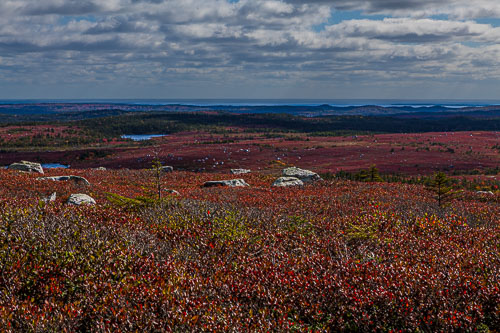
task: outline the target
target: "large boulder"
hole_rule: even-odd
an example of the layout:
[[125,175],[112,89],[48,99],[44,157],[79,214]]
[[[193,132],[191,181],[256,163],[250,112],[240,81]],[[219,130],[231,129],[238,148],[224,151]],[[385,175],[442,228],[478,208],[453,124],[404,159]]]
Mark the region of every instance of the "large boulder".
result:
[[81,184],[85,185],[90,186],[90,184],[87,179],[84,178],[84,177],[69,175],[71,176],[62,176],[46,177],[42,177],[37,179],[39,180],[43,180],[62,181],[73,181],[77,184]]
[[95,205],[96,203],[96,201],[91,197],[85,194],[71,194],[71,196],[69,198],[67,203],[69,204],[76,205]]
[[202,186],[205,187],[215,187],[219,186],[232,187],[243,187],[250,186],[242,179],[233,179],[231,180],[212,181],[208,181]]
[[251,170],[247,169],[231,169],[231,174],[237,175],[242,174],[246,174],[251,172]]
[[295,177],[280,177],[274,182],[272,186],[276,187],[280,187],[299,186],[303,186],[304,184],[305,183],[301,180]]
[[31,162],[27,161],[22,161],[18,163],[14,163],[10,165],[9,165],[8,169],[17,170],[27,172],[35,172],[39,173],[44,174],[43,168],[42,167],[40,163]]
[[302,169],[295,167],[289,167],[291,168],[287,168],[282,171],[282,175],[285,177],[294,177],[299,179],[304,182],[311,182],[321,180],[321,178],[317,173],[307,170]]

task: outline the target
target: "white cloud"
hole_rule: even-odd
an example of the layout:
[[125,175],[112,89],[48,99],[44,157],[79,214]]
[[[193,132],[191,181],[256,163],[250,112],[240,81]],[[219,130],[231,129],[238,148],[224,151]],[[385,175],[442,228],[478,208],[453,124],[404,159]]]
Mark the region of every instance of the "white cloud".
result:
[[439,15],[448,15],[453,18],[463,20],[481,18],[500,18],[500,2],[497,0],[352,0],[348,1],[340,0],[287,0],[288,3],[301,4],[306,3],[327,4],[339,10],[361,10],[367,13],[376,14],[381,14],[404,17],[425,17]]
[[427,42],[457,40],[497,41],[500,36],[500,29],[487,24],[479,24],[472,21],[455,21],[424,19],[402,18],[387,18],[381,21],[369,20],[351,20],[327,27],[325,31],[337,36],[358,36],[377,39],[383,39],[406,42],[419,42],[423,43]]
[[[475,22],[474,17],[496,16],[500,11],[500,2],[487,0],[468,1],[458,0],[420,0],[398,1],[394,0],[314,1],[243,0],[233,3],[222,0],[112,0],[108,1],[86,0],[5,0],[0,2],[0,82],[51,82],[55,85],[69,83],[108,82],[110,86],[119,78],[132,86],[147,82],[158,85],[185,82],[187,88],[194,82],[209,82],[235,87],[244,77],[249,83],[263,85],[294,85],[298,82],[305,85],[315,82],[357,82],[360,86],[378,81],[432,78],[451,81],[466,77],[480,80],[498,77],[500,60],[500,28]],[[328,24],[332,10],[363,10],[369,13],[383,13],[400,17],[377,20],[369,18],[343,21],[337,24]],[[437,19],[428,16],[438,14],[450,15],[450,19]]]

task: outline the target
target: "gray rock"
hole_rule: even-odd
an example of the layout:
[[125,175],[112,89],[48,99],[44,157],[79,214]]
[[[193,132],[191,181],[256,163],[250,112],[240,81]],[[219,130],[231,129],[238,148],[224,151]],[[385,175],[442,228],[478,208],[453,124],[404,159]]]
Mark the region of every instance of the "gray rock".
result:
[[52,193],[49,197],[45,198],[42,199],[42,201],[46,203],[50,202],[54,202],[56,200],[57,196],[57,195],[56,192]]
[[177,191],[172,189],[165,189],[164,191],[168,193],[169,194],[177,196],[181,194]]
[[294,167],[289,167],[291,168],[287,168],[282,171],[282,175],[285,177],[294,177],[299,179],[303,181],[304,182],[311,182],[315,181],[322,180],[320,176],[316,173],[311,171],[298,168]]
[[96,201],[91,197],[85,194],[71,194],[71,195],[69,198],[67,203],[69,204],[76,205],[84,205],[88,204],[91,205],[95,205],[96,203]]
[[108,170],[104,167],[99,167],[94,170],[100,171],[103,171]]
[[231,169],[231,174],[239,175],[240,174],[246,174],[251,172],[251,170],[247,169]]
[[304,184],[305,183],[301,180],[295,177],[279,177],[272,185],[272,186],[276,187],[280,187],[299,186],[303,186]]
[[171,166],[164,166],[163,168],[162,166],[162,171],[168,173],[173,172],[173,167]]
[[35,172],[39,173],[44,174],[43,168],[42,168],[41,164],[33,162],[26,161],[22,161],[18,163],[14,163],[10,165],[9,165],[8,169],[17,170],[27,172]]
[[43,180],[62,181],[73,181],[77,184],[81,184],[85,185],[90,186],[90,183],[84,178],[83,177],[70,175],[71,176],[65,176],[45,177],[41,177],[37,179],[39,180]]
[[250,186],[242,179],[234,179],[230,180],[212,181],[208,181],[202,186],[205,187],[226,186],[229,187],[243,187]]
[[495,194],[491,191],[478,191],[475,193],[489,195],[493,195]]

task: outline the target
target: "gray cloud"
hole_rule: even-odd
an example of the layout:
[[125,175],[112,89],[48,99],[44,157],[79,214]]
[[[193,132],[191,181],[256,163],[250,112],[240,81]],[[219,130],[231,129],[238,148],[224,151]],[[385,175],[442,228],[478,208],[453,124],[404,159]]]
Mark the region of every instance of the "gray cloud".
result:
[[351,20],[343,22],[339,24],[327,27],[327,31],[338,36],[365,37],[375,39],[387,40],[397,42],[405,42],[420,43],[468,40],[472,40],[498,42],[500,39],[500,29],[492,27],[486,24],[478,24],[470,21],[466,22],[423,19],[414,19],[403,18],[399,19],[384,19],[383,21],[363,20]]
[[[193,93],[192,97],[210,93],[234,94],[239,87],[247,98],[258,92],[273,95],[264,97],[294,96],[302,91],[311,97],[320,92],[326,95],[332,90],[339,94],[350,86],[366,87],[365,95],[380,89],[376,87],[381,81],[399,91],[403,86],[394,86],[393,81],[404,82],[409,86],[433,79],[437,84],[475,80],[496,79],[500,73],[499,55],[500,28],[475,22],[472,18],[500,10],[500,4],[487,0],[478,0],[474,9],[469,2],[460,0],[426,1],[364,0],[346,1],[242,0],[233,4],[223,0],[118,0],[100,1],[46,0],[42,1],[20,0],[4,0],[0,4],[0,91],[9,92],[19,85],[42,84],[48,87],[61,87],[53,91],[86,91],[101,95],[104,90],[111,94],[139,92],[144,96],[161,97]],[[336,10],[362,10],[368,13],[384,13],[398,17],[379,20],[369,18],[343,21],[337,24],[328,24],[331,13]],[[450,14],[449,20],[438,20],[425,15]]]
[[331,5],[340,10],[346,10],[365,9],[369,11],[395,10],[402,9],[421,9],[432,5],[439,4],[441,5],[454,2],[453,0],[407,0],[403,1],[399,0],[353,0],[349,1],[337,0],[287,0],[288,3],[302,4],[307,3],[318,3]]
[[54,2],[46,1],[39,1],[34,4],[27,5],[21,9],[21,13],[29,15],[45,15],[49,14],[62,15],[82,15],[94,13],[99,12],[100,7],[94,3],[89,1],[52,1]]
[[289,3],[297,4],[312,3],[329,5],[338,10],[360,10],[370,14],[384,14],[402,16],[423,17],[427,16],[444,14],[459,19],[485,18],[496,18],[500,17],[500,3],[496,0],[394,0],[353,0],[349,1],[337,0],[285,0]]

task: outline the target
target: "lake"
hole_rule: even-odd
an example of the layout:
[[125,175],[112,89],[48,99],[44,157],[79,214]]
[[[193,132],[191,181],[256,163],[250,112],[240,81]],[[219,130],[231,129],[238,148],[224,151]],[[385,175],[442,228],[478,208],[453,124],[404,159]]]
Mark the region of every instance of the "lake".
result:
[[166,136],[166,134],[154,134],[150,135],[149,134],[145,135],[122,135],[121,138],[127,139],[131,139],[134,141],[141,141],[148,140],[152,138],[161,137]]

